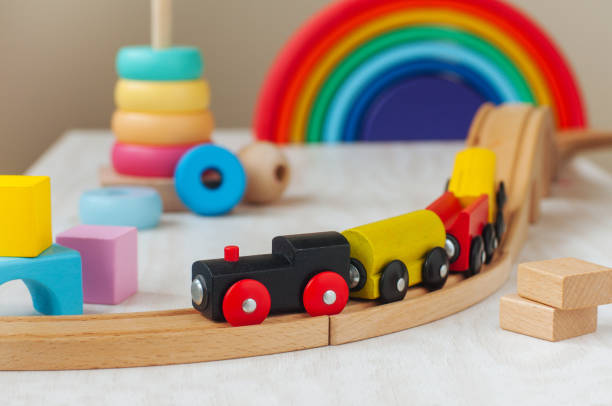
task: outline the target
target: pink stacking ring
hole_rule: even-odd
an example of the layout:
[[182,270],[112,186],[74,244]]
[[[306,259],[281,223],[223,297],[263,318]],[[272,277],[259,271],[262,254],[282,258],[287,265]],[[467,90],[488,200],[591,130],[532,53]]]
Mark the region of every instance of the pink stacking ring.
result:
[[125,144],[117,142],[113,145],[112,152],[112,163],[115,170],[120,174],[147,177],[173,177],[175,168],[178,162],[185,153],[195,145],[167,146],[162,147]]

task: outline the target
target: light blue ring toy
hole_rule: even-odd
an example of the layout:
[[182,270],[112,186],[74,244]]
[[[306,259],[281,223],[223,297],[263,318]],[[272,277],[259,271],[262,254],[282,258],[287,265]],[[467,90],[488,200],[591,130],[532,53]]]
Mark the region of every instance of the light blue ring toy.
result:
[[181,81],[194,80],[201,77],[203,70],[203,62],[201,54],[198,48],[185,46],[160,49],[154,49],[148,46],[131,46],[121,48],[117,54],[116,63],[117,72],[120,78],[124,79],[148,81]]
[[84,192],[81,196],[79,206],[80,219],[83,224],[98,225],[132,226],[141,229],[153,228],[158,225],[163,209],[161,197],[155,189],[147,187],[107,187]]
[[[224,148],[210,144],[204,144],[193,148],[183,155],[175,170],[175,187],[177,194],[183,203],[191,210],[197,214],[210,216],[224,214],[230,211],[242,199],[246,186],[246,175],[241,163],[236,156]],[[221,176],[220,183],[217,187],[208,187],[203,183],[202,176],[207,170],[214,170]]]
[[499,68],[488,61],[478,54],[465,48],[453,44],[429,41],[416,44],[408,44],[395,47],[378,55],[362,65],[348,76],[333,98],[325,118],[323,137],[323,142],[342,142],[342,131],[347,118],[359,95],[363,93],[373,81],[385,72],[397,65],[413,63],[423,59],[431,59],[463,65],[472,69],[487,78],[505,102],[520,102],[520,97],[510,81]]

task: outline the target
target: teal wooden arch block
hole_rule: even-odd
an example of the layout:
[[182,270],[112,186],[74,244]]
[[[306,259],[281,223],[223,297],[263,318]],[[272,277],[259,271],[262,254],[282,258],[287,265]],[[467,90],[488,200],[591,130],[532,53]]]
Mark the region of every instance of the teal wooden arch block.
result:
[[81,267],[81,258],[78,251],[55,244],[41,253],[38,257],[32,258],[8,257],[0,257],[0,284],[14,280],[22,280],[30,292],[35,310],[45,315],[77,315],[83,313],[83,297]]

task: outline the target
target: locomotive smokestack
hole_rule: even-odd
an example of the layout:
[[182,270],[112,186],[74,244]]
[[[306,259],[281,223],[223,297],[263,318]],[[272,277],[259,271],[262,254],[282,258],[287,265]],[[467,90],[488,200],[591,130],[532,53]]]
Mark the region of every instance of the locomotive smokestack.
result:
[[224,260],[228,262],[237,262],[239,259],[239,247],[237,246],[232,245],[230,246],[226,246],[224,249]]

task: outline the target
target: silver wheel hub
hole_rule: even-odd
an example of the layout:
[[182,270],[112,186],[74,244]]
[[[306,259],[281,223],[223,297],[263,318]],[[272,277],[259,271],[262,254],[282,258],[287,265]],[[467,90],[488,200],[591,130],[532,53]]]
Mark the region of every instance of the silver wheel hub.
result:
[[201,305],[205,301],[206,297],[206,293],[205,284],[202,276],[198,275],[192,280],[191,287],[191,295],[193,303],[197,305]]
[[455,256],[456,250],[455,246],[451,240],[450,239],[446,239],[445,244],[445,250],[449,258],[453,258]]
[[256,310],[257,306],[257,304],[255,300],[251,298],[248,298],[242,302],[242,308],[243,312],[248,314],[252,313]]
[[445,278],[447,276],[448,272],[448,266],[445,264],[443,264],[440,268],[439,273],[441,278]]
[[406,282],[405,278],[402,277],[397,280],[396,287],[398,291],[398,292],[402,292],[405,288],[406,286]]
[[349,273],[350,286],[348,286],[352,289],[358,286],[360,281],[360,275],[358,270],[356,266],[352,264],[350,264]]
[[485,263],[486,261],[486,253],[483,251],[481,254],[481,259],[482,263]]
[[323,302],[327,305],[331,305],[335,303],[336,301],[336,293],[332,290],[328,290],[324,292],[323,297]]
[[497,238],[496,237],[493,241],[493,248],[496,249],[498,248],[499,243]]

